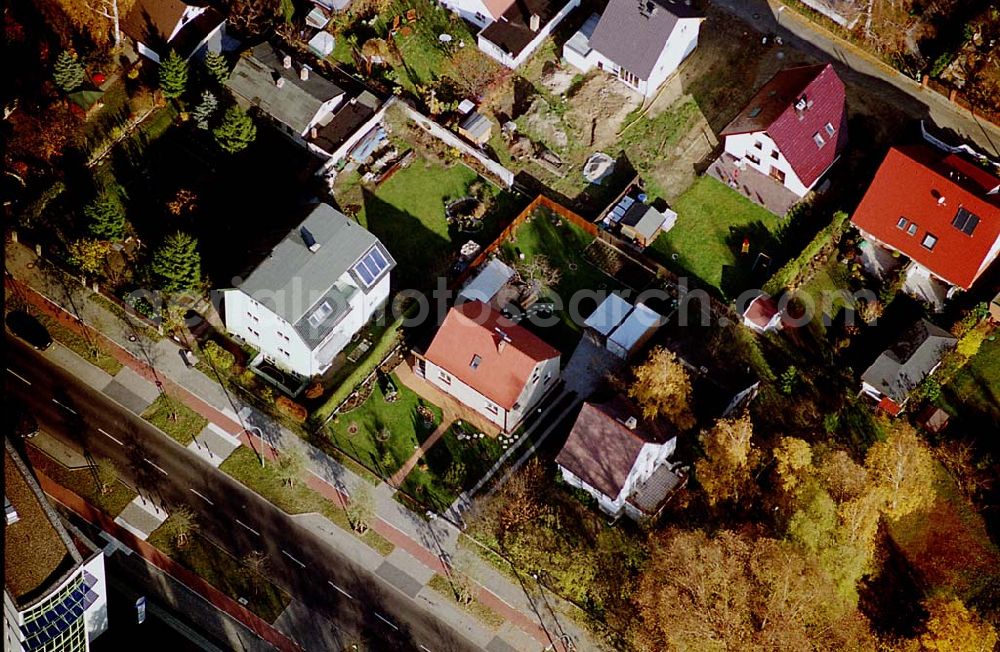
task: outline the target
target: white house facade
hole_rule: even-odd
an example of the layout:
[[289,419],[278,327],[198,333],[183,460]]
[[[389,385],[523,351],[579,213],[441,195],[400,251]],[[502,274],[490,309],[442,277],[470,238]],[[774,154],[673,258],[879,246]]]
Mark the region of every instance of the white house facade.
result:
[[121,30],[135,41],[137,53],[159,64],[169,50],[174,50],[185,59],[203,55],[205,51],[222,52],[225,29],[225,17],[207,4],[189,4],[180,0],[139,0],[121,20]]
[[396,262],[374,235],[326,204],[318,204],[299,227],[283,239],[268,258],[238,287],[224,291],[225,323],[229,332],[260,351],[261,359],[304,379],[325,373],[354,335],[372,319],[387,302],[390,288],[390,272]]
[[[771,138],[767,135],[766,131],[758,131],[750,133],[730,135],[725,138],[724,151],[739,160],[762,173],[771,177],[783,185],[799,197],[805,196],[811,188],[802,182],[791,165]],[[816,184],[818,177],[811,183]]]
[[[481,30],[477,37],[478,47],[486,54],[508,68],[515,69],[524,63],[572,10],[579,6],[581,0],[571,0],[562,6],[556,5],[550,6],[546,0],[540,3],[532,2],[528,8],[519,2],[514,2],[499,19]],[[551,8],[559,8],[553,15],[548,15]]]
[[463,303],[451,309],[423,357],[422,366],[425,380],[481,414],[505,432],[513,431],[531,410],[558,381],[560,372],[559,352],[522,327],[512,323],[487,304],[476,300]]
[[585,73],[595,68],[605,70],[645,97],[651,97],[697,47],[701,22],[705,19],[686,6],[665,0],[638,2],[630,0],[611,0],[602,17],[592,16],[563,47],[563,59]]
[[676,449],[677,437],[658,423],[639,421],[637,407],[620,394],[607,403],[598,404],[586,402],[583,406],[563,447],[555,460],[564,481],[571,486],[584,490],[596,500],[601,510],[610,516],[617,517],[625,513],[634,518],[656,513],[667,497],[680,481],[670,460]]

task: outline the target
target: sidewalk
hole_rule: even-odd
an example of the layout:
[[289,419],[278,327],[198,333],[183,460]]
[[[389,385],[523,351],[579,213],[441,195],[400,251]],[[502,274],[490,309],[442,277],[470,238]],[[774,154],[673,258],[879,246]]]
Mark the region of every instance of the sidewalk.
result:
[[[244,407],[238,397],[230,395],[222,386],[184,364],[177,345],[167,337],[155,341],[129,326],[91,297],[92,293],[78,283],[61,278],[37,266],[34,252],[17,243],[6,243],[7,270],[27,287],[5,278],[8,292],[13,291],[38,309],[58,317],[67,326],[82,332],[89,326],[107,341],[109,351],[125,366],[110,382],[120,384],[137,396],[147,396],[155,382],[161,382],[165,391],[188,405],[230,436],[239,436],[244,429],[237,414]],[[527,636],[541,649],[558,640],[557,631],[567,633],[578,649],[599,649],[587,632],[565,616],[539,615],[531,595],[477,556],[470,573],[483,585],[480,599],[517,628],[502,627],[495,633],[479,622],[479,637],[488,634],[493,638],[487,648],[525,650]],[[377,517],[374,529],[406,553],[405,561],[442,574],[441,555],[456,555],[460,530],[442,518],[429,522],[394,499],[395,488],[381,481],[372,493]],[[270,423],[268,442],[278,450],[295,445],[306,451],[310,486],[338,504],[362,487],[371,486],[369,482],[282,426]],[[337,547],[363,567],[370,567],[372,550],[348,534],[351,545]],[[466,612],[435,609],[435,615],[464,632],[469,627]],[[546,597],[557,613],[576,609],[550,593]],[[80,316],[86,326],[53,306],[53,302]],[[446,617],[453,613],[466,616],[459,621]],[[89,365],[77,357],[73,367]]]

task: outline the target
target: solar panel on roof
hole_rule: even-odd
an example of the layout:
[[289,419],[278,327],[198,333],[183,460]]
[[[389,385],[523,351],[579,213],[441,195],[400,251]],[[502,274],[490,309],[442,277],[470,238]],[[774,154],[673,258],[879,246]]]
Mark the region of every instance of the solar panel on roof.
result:
[[354,265],[353,271],[365,286],[370,287],[388,266],[388,262],[385,256],[383,256],[377,247],[374,247]]
[[979,222],[980,218],[963,207],[959,207],[952,223],[956,228],[966,234],[971,236]]

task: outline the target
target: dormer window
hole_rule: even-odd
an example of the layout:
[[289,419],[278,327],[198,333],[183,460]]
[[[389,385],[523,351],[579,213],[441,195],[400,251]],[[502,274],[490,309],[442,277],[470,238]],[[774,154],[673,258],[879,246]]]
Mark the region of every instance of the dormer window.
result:
[[308,323],[314,328],[318,328],[321,323],[334,311],[328,300],[324,301],[308,318]]
[[835,129],[831,122],[827,122],[824,128],[827,134],[827,135],[832,137],[835,133]]
[[820,132],[816,132],[813,136],[813,139],[818,148],[822,148],[825,144],[826,141]]
[[481,355],[475,354],[472,359],[469,366],[473,369],[477,369],[481,362]]
[[918,227],[916,223],[910,223],[909,228],[908,226],[907,231],[908,235],[913,236],[917,233]]
[[927,233],[922,241],[922,245],[929,250],[933,250],[933,249],[937,242],[937,237],[929,233]]
[[900,217],[898,221],[897,222],[897,228],[904,230],[908,224],[908,220],[904,217]]
[[980,218],[963,207],[959,207],[952,224],[955,228],[967,235],[971,236],[980,221]]

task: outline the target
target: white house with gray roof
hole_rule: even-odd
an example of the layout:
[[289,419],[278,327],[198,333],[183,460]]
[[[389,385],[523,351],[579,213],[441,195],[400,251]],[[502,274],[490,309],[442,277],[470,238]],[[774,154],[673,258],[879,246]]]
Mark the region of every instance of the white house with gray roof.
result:
[[563,45],[563,59],[585,73],[595,68],[607,71],[644,96],[649,97],[655,95],[662,83],[674,73],[685,58],[697,47],[700,25],[705,17],[687,2],[668,0],[611,0],[601,16],[593,15],[586,21],[579,31]]
[[264,361],[305,378],[325,373],[351,339],[387,302],[394,259],[374,235],[327,204],[317,204],[300,225],[286,236],[271,253],[238,287],[223,291],[225,324],[229,332],[259,350],[261,354],[255,365]]
[[226,84],[239,103],[246,107],[256,107],[275,121],[286,134],[304,146],[311,130],[323,126],[345,99],[345,91],[332,82],[312,72],[308,65],[296,63],[290,55],[265,42],[258,45],[245,52],[238,60]]
[[881,353],[861,376],[863,393],[878,402],[880,408],[894,416],[903,410],[913,389],[936,370],[946,353],[956,345],[957,340],[954,336],[925,319],[921,319],[903,332],[901,339]]

